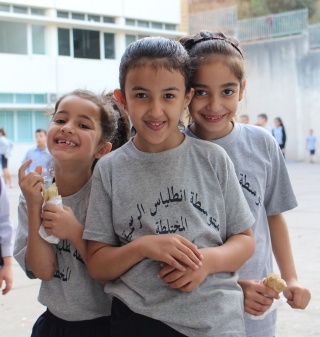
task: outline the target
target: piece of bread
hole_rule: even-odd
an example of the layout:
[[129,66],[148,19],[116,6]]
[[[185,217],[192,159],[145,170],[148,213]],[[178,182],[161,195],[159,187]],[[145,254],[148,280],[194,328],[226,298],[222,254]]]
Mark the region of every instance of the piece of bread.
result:
[[47,189],[45,189],[43,184],[42,186],[42,189],[44,201],[48,201],[53,199],[54,198],[58,197],[59,195],[57,187],[55,183],[54,183]]
[[287,287],[287,285],[285,281],[279,277],[280,276],[274,273],[270,273],[263,281],[263,284],[277,292],[280,293]]

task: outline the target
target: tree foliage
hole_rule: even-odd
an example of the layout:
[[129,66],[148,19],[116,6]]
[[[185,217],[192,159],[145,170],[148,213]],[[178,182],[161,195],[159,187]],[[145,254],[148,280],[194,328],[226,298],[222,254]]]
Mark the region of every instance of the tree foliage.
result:
[[316,4],[315,0],[266,0],[266,4],[269,9],[271,13],[278,13],[283,12],[300,9],[307,8],[308,8],[309,13],[309,17],[311,17],[316,11]]

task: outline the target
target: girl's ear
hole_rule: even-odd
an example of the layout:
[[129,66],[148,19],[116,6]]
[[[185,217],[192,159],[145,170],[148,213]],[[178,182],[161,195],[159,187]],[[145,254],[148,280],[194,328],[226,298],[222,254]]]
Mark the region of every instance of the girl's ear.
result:
[[106,154],[107,154],[111,151],[112,147],[112,144],[109,142],[105,142],[100,145],[98,150],[95,156],[98,159],[105,155]]
[[189,92],[186,93],[185,98],[184,106],[184,110],[186,110],[190,103],[193,97],[194,93],[194,88],[191,88]]
[[114,91],[114,95],[117,100],[121,106],[125,109],[126,109],[126,102],[125,98],[120,89],[115,89]]
[[241,101],[243,97],[243,95],[246,85],[246,80],[244,80],[241,85],[239,96],[239,101]]

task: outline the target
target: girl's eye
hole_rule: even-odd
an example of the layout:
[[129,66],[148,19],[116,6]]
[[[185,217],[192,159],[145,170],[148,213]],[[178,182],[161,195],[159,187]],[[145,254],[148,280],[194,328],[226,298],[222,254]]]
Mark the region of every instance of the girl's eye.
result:
[[223,94],[227,96],[231,96],[234,92],[233,90],[229,89],[225,89],[223,92]]
[[164,98],[169,99],[175,98],[174,97],[174,95],[169,93],[168,93],[164,95]]
[[79,124],[79,127],[85,129],[89,129],[89,127],[87,125],[83,124]]
[[203,90],[196,90],[194,95],[199,96],[205,96],[206,94],[207,93]]
[[58,124],[62,124],[65,123],[65,120],[61,119],[57,119],[53,121]]
[[138,98],[145,98],[148,96],[144,93],[139,93],[135,96]]

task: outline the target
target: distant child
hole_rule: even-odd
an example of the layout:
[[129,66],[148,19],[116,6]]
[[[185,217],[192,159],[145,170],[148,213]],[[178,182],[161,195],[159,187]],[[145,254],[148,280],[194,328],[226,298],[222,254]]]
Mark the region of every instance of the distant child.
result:
[[13,223],[10,219],[9,214],[10,207],[9,206],[9,200],[8,195],[6,190],[6,186],[1,176],[0,178],[0,289],[3,295],[7,294],[12,288],[13,277],[12,260],[12,243]]
[[276,117],[274,120],[275,128],[272,129],[272,134],[276,140],[279,146],[284,157],[285,157],[285,152],[286,138],[287,140],[285,127],[284,125],[281,118],[280,117]]
[[268,116],[266,114],[262,113],[258,115],[257,120],[257,126],[263,127],[265,129],[269,132],[272,133],[272,128],[267,124],[268,120]]
[[5,129],[4,128],[0,128],[0,164],[2,168],[3,173],[3,177],[5,184],[11,188],[13,187],[12,183],[12,179],[8,167],[9,157],[11,157],[11,152],[13,147],[13,143],[7,138]]
[[[105,291],[113,296],[111,323],[111,337],[131,336],[148,337],[192,336],[196,337],[229,336],[245,336],[243,316],[243,297],[235,271],[254,253],[254,242],[250,228],[254,220],[248,208],[235,175],[232,164],[224,150],[210,143],[186,137],[179,130],[179,118],[189,103],[193,93],[189,85],[189,75],[188,54],[178,42],[160,37],[148,37],[130,44],[122,57],[120,67],[120,90],[115,90],[115,96],[128,113],[136,131],[136,135],[126,144],[106,157],[101,159],[95,168],[84,236],[88,240],[87,255],[89,273],[100,282],[106,282]],[[161,265],[166,264],[160,274]],[[176,270],[171,274],[170,269]]]
[[[42,280],[39,296],[40,303],[47,307],[47,311],[39,317],[33,328],[32,337],[65,337],[69,336],[84,337],[109,336],[110,324],[111,297],[103,292],[103,286],[90,277],[86,268],[86,241],[82,239],[83,228],[86,216],[92,181],[91,176],[95,163],[110,150],[118,124],[128,119],[126,115],[120,116],[118,111],[114,111],[113,102],[105,96],[101,96],[85,90],[76,90],[60,98],[56,104],[52,119],[48,129],[47,145],[50,152],[54,159],[54,172],[55,182],[62,197],[63,209],[55,205],[46,205],[42,208],[41,184],[45,181],[41,175],[41,166],[37,167],[35,172],[25,173],[32,160],[28,160],[19,168],[19,183],[24,196],[20,196],[19,209],[19,223],[14,250],[14,256],[29,278],[38,278]],[[38,233],[41,223],[45,228],[47,234],[56,236],[61,240],[58,244],[47,243]],[[128,138],[124,137],[123,144]]]
[[[290,307],[305,309],[310,299],[310,292],[298,283],[290,243],[286,222],[282,213],[297,206],[296,199],[293,192],[283,156],[276,141],[270,133],[266,132],[260,127],[233,122],[233,118],[237,111],[239,102],[243,97],[246,82],[245,78],[244,57],[237,41],[220,33],[213,33],[206,31],[202,31],[194,36],[183,38],[181,42],[190,55],[193,74],[192,83],[195,93],[189,106],[189,110],[194,122],[185,130],[185,134],[198,139],[203,139],[219,145],[225,149],[234,164],[238,180],[256,221],[253,227],[256,243],[256,252],[244,265],[239,272],[239,282],[244,292],[245,297],[244,306],[247,313],[258,316],[263,314],[271,305],[274,299],[278,298],[278,294],[258,282],[273,271],[272,258],[272,249],[282,276],[286,281],[288,286],[284,293]],[[246,317],[246,326],[247,336],[264,337],[270,337],[275,336],[276,314],[274,310],[262,320],[254,320]]]
[[26,162],[28,159],[32,159],[31,164],[27,167],[26,172],[27,173],[35,171],[36,166],[42,166],[42,176],[49,175],[51,173],[47,171],[50,167],[52,159],[51,155],[47,147],[47,131],[43,129],[37,129],[35,132],[36,146],[28,150],[22,162]]
[[249,124],[249,116],[246,114],[244,114],[240,116],[240,123],[247,124]]
[[314,133],[313,129],[310,129],[309,134],[309,135],[306,140],[306,147],[309,152],[310,163],[314,163],[314,157],[316,152],[317,140],[316,136],[314,136],[313,131]]

